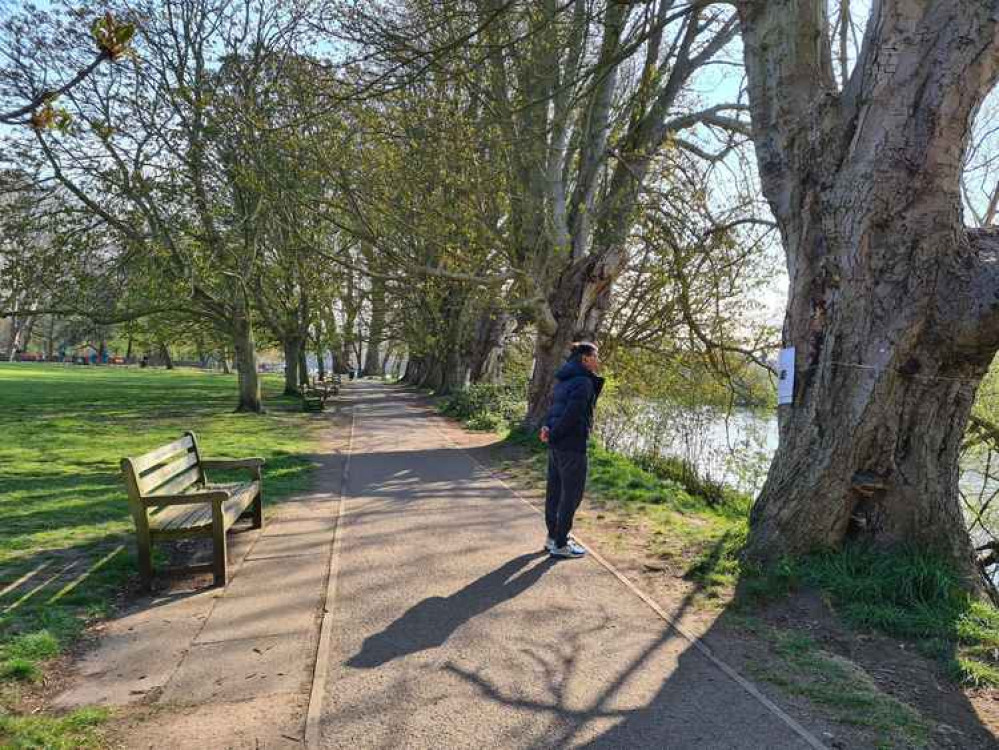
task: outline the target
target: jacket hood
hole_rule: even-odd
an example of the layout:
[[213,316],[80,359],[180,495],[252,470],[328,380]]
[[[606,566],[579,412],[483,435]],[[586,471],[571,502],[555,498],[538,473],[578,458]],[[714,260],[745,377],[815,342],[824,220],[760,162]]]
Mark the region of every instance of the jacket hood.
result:
[[562,381],[571,379],[575,377],[593,377],[592,373],[584,367],[578,359],[570,359],[560,367],[555,376],[557,380]]

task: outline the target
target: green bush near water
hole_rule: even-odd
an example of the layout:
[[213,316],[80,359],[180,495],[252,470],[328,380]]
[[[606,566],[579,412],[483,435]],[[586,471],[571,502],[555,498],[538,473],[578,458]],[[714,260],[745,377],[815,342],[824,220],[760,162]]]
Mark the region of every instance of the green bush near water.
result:
[[438,408],[442,414],[461,420],[469,429],[485,431],[497,431],[517,423],[523,416],[526,411],[523,387],[507,385],[473,384],[467,388],[456,392],[447,397]]
[[641,468],[661,478],[672,480],[680,484],[692,495],[703,498],[708,504],[714,507],[723,505],[729,502],[742,503],[742,499],[733,491],[720,482],[709,478],[702,477],[690,462],[678,457],[652,454],[643,454],[633,457],[632,461]]

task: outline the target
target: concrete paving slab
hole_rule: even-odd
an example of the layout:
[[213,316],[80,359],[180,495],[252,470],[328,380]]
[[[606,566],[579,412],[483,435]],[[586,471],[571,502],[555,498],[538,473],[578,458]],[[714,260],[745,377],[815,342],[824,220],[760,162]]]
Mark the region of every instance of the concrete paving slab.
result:
[[109,623],[101,629],[97,646],[86,654],[77,665],[78,677],[72,687],[55,698],[53,704],[56,708],[67,709],[88,705],[123,706],[140,702],[165,685],[189,648],[192,641],[203,625],[214,602],[214,596],[207,591],[196,595],[169,600],[161,599],[148,609],[139,610]]
[[269,596],[284,593],[288,594],[292,591],[306,599],[310,598],[318,602],[323,592],[329,565],[329,552],[327,548],[318,552],[313,556],[303,558],[250,560],[245,563],[241,572],[229,586],[226,592],[226,598]]
[[194,645],[162,693],[159,702],[165,704],[194,705],[245,700],[276,693],[293,693],[303,690],[311,675],[314,651],[314,637],[308,633],[275,637],[232,641],[202,645]]
[[280,519],[268,525],[266,532],[266,537],[302,534],[317,532],[330,532],[334,531],[336,523],[334,515],[327,508],[326,512],[316,514],[288,516]]
[[256,595],[223,598],[217,603],[204,627],[195,640],[196,644],[242,639],[248,639],[287,634],[308,632],[316,627],[320,600],[319,591],[303,600],[300,588],[264,591]]
[[333,528],[305,532],[281,534],[271,533],[261,537],[248,556],[247,560],[256,560],[300,556],[314,556],[321,553],[329,548],[333,540]]
[[265,696],[250,701],[227,703],[211,703],[196,707],[187,706],[157,708],[145,714],[128,718],[120,733],[126,737],[118,746],[126,750],[247,750],[303,750],[301,717],[304,712],[304,695],[286,694]]

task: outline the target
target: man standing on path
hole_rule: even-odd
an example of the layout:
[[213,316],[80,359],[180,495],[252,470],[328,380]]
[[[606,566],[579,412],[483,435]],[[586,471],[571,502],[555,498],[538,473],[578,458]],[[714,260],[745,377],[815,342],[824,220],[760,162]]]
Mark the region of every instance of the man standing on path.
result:
[[596,374],[600,365],[597,346],[589,341],[573,344],[569,359],[557,372],[552,404],[539,438],[549,446],[549,457],[546,502],[546,521],[548,532],[545,548],[553,557],[577,558],[585,555],[585,549],[569,537],[575,513],[582,498],[587,472],[587,444],[592,425],[595,405],[605,381]]

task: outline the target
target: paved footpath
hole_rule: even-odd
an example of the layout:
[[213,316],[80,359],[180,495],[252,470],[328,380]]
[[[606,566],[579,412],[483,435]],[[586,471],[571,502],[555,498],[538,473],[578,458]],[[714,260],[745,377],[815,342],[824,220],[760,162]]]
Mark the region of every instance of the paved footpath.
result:
[[808,748],[804,740],[674,631],[626,587],[592,559],[554,562],[539,552],[544,536],[542,518],[460,449],[450,445],[425,407],[401,390],[363,381],[354,387],[356,421],[349,474],[334,560],[335,600],[325,603],[332,619],[329,652],[320,651],[326,671],[321,718],[322,748],[747,748]]

